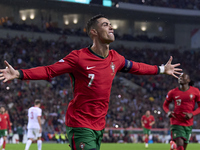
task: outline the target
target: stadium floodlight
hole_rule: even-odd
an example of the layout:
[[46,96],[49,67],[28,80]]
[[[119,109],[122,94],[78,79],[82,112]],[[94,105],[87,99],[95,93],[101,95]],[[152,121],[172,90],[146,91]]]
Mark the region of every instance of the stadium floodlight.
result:
[[120,126],[116,124],[115,127],[116,128],[118,128]]
[[113,24],[113,29],[117,29],[119,27],[115,24]]
[[36,16],[32,13],[31,15],[30,13],[30,19],[32,19],[32,21],[35,17]]
[[141,30],[144,31],[146,31],[147,27],[146,29],[146,26],[141,26]]
[[77,24],[78,23],[78,19],[75,18],[73,21],[74,24]]
[[67,20],[65,20],[65,25],[69,25],[69,21]]
[[26,16],[24,15],[23,14],[21,18],[24,22],[26,20]]

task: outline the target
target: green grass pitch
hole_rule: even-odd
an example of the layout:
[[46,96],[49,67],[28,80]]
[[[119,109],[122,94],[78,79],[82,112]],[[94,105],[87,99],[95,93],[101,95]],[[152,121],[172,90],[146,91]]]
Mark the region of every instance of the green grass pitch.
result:
[[[101,150],[165,150],[170,150],[169,145],[170,144],[149,144],[149,145],[148,149],[145,148],[144,145],[145,144],[120,144],[116,143],[112,144],[102,143],[101,148]],[[42,148],[42,150],[70,150],[68,144],[63,144],[47,143],[43,143]],[[6,150],[24,150],[25,148],[25,144],[7,144],[6,146]],[[188,145],[187,150],[200,150],[200,144],[192,144],[192,143]],[[30,149],[28,150],[37,150],[37,145],[38,144],[34,143],[30,146]]]

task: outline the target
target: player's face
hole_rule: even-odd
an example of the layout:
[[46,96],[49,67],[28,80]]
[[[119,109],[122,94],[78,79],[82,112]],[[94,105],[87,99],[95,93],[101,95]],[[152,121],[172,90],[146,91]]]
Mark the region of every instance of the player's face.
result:
[[5,112],[5,108],[3,107],[1,107],[1,111],[0,109],[1,113],[3,113]]
[[99,39],[102,43],[106,43],[108,44],[114,41],[115,40],[114,31],[112,26],[109,20],[105,18],[100,18],[96,21],[98,21],[96,31],[97,31],[97,35]]
[[150,111],[147,111],[146,114],[147,117],[150,116]]
[[190,81],[190,79],[188,75],[184,73],[180,75],[178,79],[178,83],[181,84],[188,84]]

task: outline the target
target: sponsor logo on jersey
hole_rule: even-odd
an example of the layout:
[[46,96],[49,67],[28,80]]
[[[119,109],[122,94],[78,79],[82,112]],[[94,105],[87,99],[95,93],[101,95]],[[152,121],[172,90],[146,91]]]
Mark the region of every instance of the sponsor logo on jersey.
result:
[[112,61],[110,66],[112,70],[112,71],[111,75],[115,75],[115,65]]
[[179,98],[181,96],[175,96],[175,99]]
[[85,145],[82,141],[79,146],[81,149],[82,150],[84,150]]
[[95,68],[97,66],[88,67],[87,65],[86,69],[89,70]]
[[190,94],[190,100],[194,99],[193,98],[193,94]]

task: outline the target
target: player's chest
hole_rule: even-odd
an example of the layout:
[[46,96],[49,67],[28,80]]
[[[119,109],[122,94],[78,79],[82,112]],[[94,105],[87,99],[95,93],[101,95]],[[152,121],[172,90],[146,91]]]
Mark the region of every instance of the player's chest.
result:
[[178,104],[176,105],[180,105],[182,103],[191,103],[195,102],[195,99],[196,95],[194,93],[188,92],[183,93],[185,92],[177,92],[177,93],[173,95],[173,97],[174,101]]
[[153,119],[151,118],[145,118],[144,123],[148,123],[153,121]]
[[7,118],[7,116],[1,115],[0,118],[0,122],[2,122],[6,120]]
[[81,62],[84,62],[80,64],[80,69],[81,73],[85,74],[86,76],[90,74],[94,74],[96,77],[109,78],[114,78],[115,75],[118,69],[119,65],[120,64],[116,61],[112,60],[85,60]]

